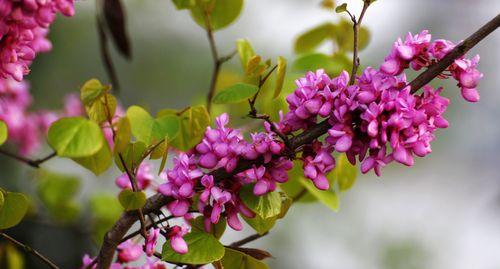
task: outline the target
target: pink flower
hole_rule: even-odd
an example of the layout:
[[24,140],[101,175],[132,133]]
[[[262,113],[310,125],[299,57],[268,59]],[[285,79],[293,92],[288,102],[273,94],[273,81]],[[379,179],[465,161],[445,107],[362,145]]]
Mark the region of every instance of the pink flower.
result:
[[[151,166],[150,164],[146,162],[142,162],[138,169],[137,168],[137,173],[135,177],[137,181],[138,189],[142,190],[146,189],[151,183],[154,179],[154,177],[152,173],[151,172]],[[131,181],[130,180],[127,174],[128,173],[123,173],[123,174],[116,178],[115,182],[117,186],[121,188],[122,189],[132,189]]]
[[188,232],[186,228],[179,226],[173,226],[170,230],[169,234],[168,234],[171,246],[174,251],[180,254],[186,254],[188,251],[188,246],[184,239],[183,238],[184,235]]
[[160,230],[161,229],[155,228],[151,228],[147,236],[144,248],[147,256],[151,256],[155,253],[155,249],[157,242]]
[[133,243],[132,240],[128,240],[118,245],[117,249],[118,253],[118,260],[123,263],[131,262],[134,261],[138,260],[143,253],[142,246],[138,244]]

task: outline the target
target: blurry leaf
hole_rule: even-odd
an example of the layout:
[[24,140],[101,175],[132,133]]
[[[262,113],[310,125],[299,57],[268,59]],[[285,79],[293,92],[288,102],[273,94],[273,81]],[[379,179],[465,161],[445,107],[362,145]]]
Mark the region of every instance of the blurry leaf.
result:
[[244,253],[230,248],[226,248],[225,254],[222,260],[222,264],[225,269],[269,269],[269,267],[264,263]]
[[229,247],[230,249],[238,251],[250,256],[258,260],[262,260],[268,258],[272,258],[273,256],[267,251],[259,249],[254,248],[234,247]]
[[86,81],[80,90],[80,96],[81,100],[84,105],[90,105],[94,102],[100,99],[110,88],[109,86],[102,85],[100,81],[96,79],[91,79],[87,81]]
[[205,28],[205,18],[206,14],[209,14],[209,19],[212,30],[218,30],[223,28],[235,21],[241,12],[243,5],[243,0],[201,0],[196,2],[198,3],[191,9],[191,15],[197,24]]
[[[193,106],[188,109],[182,113],[178,116],[180,120],[180,126],[179,133],[174,139],[169,142],[174,147],[182,151],[186,151],[192,148],[201,141],[207,126],[210,124],[210,118],[206,109],[205,106]],[[166,115],[175,115],[178,113],[174,110],[170,110],[166,109],[158,112],[158,117]]]
[[257,215],[253,218],[248,218],[244,216],[242,216],[245,222],[249,224],[258,234],[262,235],[264,234],[274,227],[275,224],[277,219],[277,216],[272,217],[268,218],[263,218],[258,215]]
[[130,106],[127,111],[126,114],[129,119],[131,126],[131,130],[136,139],[143,142],[148,146],[154,143],[161,141],[166,136],[172,139],[178,134],[179,128],[180,123],[178,117],[171,115],[167,115],[154,119],[147,111],[142,108],[138,106]]
[[117,102],[116,98],[112,95],[106,93],[96,100],[89,105],[85,105],[86,112],[90,119],[94,120],[98,123],[106,122],[110,118],[114,116],[117,106]]
[[[145,152],[147,148],[145,144],[143,142],[137,141],[139,142],[129,143],[125,149],[121,154],[125,163],[128,168],[133,170],[134,169],[139,165]],[[115,163],[119,169],[123,172],[125,172],[125,168],[123,167],[122,163],[118,154],[116,154],[115,157]]]
[[8,128],[5,122],[1,120],[0,121],[0,146],[4,144],[8,137]]
[[319,53],[314,53],[310,54],[306,54],[301,56],[294,61],[293,67],[295,70],[305,72],[310,71],[314,71],[320,69],[325,69],[325,71],[329,73],[336,68],[336,64],[331,57],[325,54]]
[[348,4],[344,3],[340,5],[335,8],[335,12],[337,13],[341,13],[347,11],[347,5]]
[[239,55],[243,70],[247,69],[248,62],[255,54],[255,53],[250,42],[246,39],[238,39],[237,42],[237,50]]
[[338,197],[334,191],[329,189],[324,191],[316,188],[311,181],[311,180],[306,179],[302,178],[301,177],[300,182],[308,191],[310,193],[314,196],[322,203],[331,209],[336,212],[338,211],[340,202]]
[[286,73],[287,61],[285,58],[280,56],[277,61],[277,69],[275,87],[273,98],[275,98],[279,96],[283,87],[285,77]]
[[332,60],[334,64],[334,68],[327,70],[327,72],[328,72],[334,76],[338,76],[344,70],[349,72],[352,68],[352,59],[348,58],[346,54],[340,52],[333,54]]
[[[214,224],[210,222],[210,234],[212,234],[215,238],[220,239],[224,233],[227,225],[226,219],[224,218],[220,218],[218,223]],[[190,221],[192,228],[202,232],[208,232],[205,230],[204,217],[200,216]]]
[[135,192],[129,189],[125,189],[120,192],[118,199],[119,198],[120,203],[125,210],[136,210],[143,207],[145,205],[146,201],[146,195],[144,192],[140,191]]
[[[342,19],[337,25],[334,37],[337,45],[341,51],[352,52],[353,48],[353,40],[354,38],[352,26],[352,22],[346,19]],[[360,51],[365,48],[368,44],[370,39],[370,34],[367,28],[363,26],[360,26],[358,34],[358,50]]]
[[264,194],[265,195],[257,196],[253,193],[253,185],[245,185],[240,191],[240,196],[245,205],[251,209],[255,213],[264,219],[276,216],[280,214],[282,202],[280,193],[276,191]]
[[189,251],[185,254],[178,254],[171,248],[169,240],[164,244],[162,250],[162,260],[168,262],[174,263],[197,264],[207,264],[221,259],[224,255],[225,250],[223,245],[212,235],[195,229],[183,237],[188,245]]
[[[158,174],[160,174],[163,170],[166,164],[166,163],[168,156],[168,146],[169,148],[168,141],[168,137],[165,137],[164,141],[163,141],[159,147],[161,148],[159,149],[163,151],[163,154],[161,158],[161,162],[159,167],[159,171]],[[152,156],[155,151],[153,151]]]
[[90,207],[92,214],[92,228],[95,240],[100,244],[101,243],[105,233],[113,226],[116,221],[120,216],[122,214],[123,210],[118,200],[114,195],[106,194],[97,194],[90,197]]
[[78,158],[72,158],[72,160],[91,171],[97,176],[101,174],[107,170],[111,165],[113,160],[113,156],[109,147],[108,142],[103,139],[103,147],[96,153],[91,156]]
[[45,171],[41,171],[39,175],[37,191],[38,195],[50,214],[51,215],[58,220],[63,221],[72,221],[77,217],[80,210],[78,205],[75,201],[76,196],[80,188],[80,181],[77,177],[69,175],[61,174]]
[[3,206],[5,201],[4,194],[3,190],[1,188],[0,191],[0,211]]
[[321,7],[322,7],[329,10],[334,10],[335,6],[335,1],[333,0],[323,0],[321,3]]
[[26,213],[28,209],[28,199],[25,195],[21,193],[9,192],[4,192],[4,202],[3,206],[0,210],[0,230],[6,229],[14,226],[18,224],[22,220]]
[[299,54],[308,53],[314,51],[318,47],[326,40],[332,37],[335,31],[335,24],[328,22],[323,24],[322,24],[311,29],[301,34],[296,40],[294,45],[294,49],[295,53]]
[[252,97],[258,91],[258,87],[254,85],[242,83],[238,83],[234,85],[229,87],[222,90],[216,94],[212,101],[214,104],[218,104],[237,103],[242,102]]
[[260,62],[262,61],[261,56],[257,55],[253,55],[248,61],[245,70],[245,74],[248,76],[256,76],[254,77],[261,75],[267,68],[269,66],[264,63]]
[[124,9],[120,0],[104,0],[103,6],[104,14],[108,28],[111,33],[114,42],[120,53],[128,59],[131,57],[131,53],[130,42],[127,32],[126,27],[126,17]]
[[124,151],[129,143],[130,143],[132,134],[131,131],[131,127],[129,119],[127,117],[123,117],[119,119],[119,120],[116,127],[116,136],[114,140],[114,152],[116,153],[120,153]]
[[356,166],[353,166],[348,160],[345,154],[341,154],[337,159],[337,163],[334,169],[330,174],[334,176],[334,178],[338,183],[339,187],[341,191],[345,191],[351,188],[355,181],[357,176],[357,171]]
[[285,197],[282,197],[283,201],[282,199],[282,205],[280,213],[277,217],[280,219],[284,218],[287,213],[293,202],[293,199],[292,199],[285,194],[286,193],[282,193],[280,194]]
[[[24,260],[23,256],[20,251],[17,250],[13,245],[9,244],[7,244],[5,248],[5,253],[7,268],[10,269],[21,269],[25,268],[24,264]],[[1,261],[0,261],[1,264],[3,262]]]
[[178,10],[187,9],[189,9],[195,6],[195,0],[172,0],[172,1]]
[[[288,172],[288,176],[289,180],[281,185],[280,183],[280,188],[286,193],[288,197],[295,197],[301,193],[305,189],[300,182],[301,178],[304,178],[303,172],[302,165],[299,161],[294,161],[293,169]],[[297,202],[313,202],[317,201],[317,198],[313,196],[309,193],[304,194]]]
[[84,157],[91,156],[99,151],[103,146],[104,141],[102,132],[98,125],[93,121],[88,120],[81,117],[74,117],[70,118],[62,118],[53,123],[48,130],[48,144],[57,151],[58,156],[67,157]]

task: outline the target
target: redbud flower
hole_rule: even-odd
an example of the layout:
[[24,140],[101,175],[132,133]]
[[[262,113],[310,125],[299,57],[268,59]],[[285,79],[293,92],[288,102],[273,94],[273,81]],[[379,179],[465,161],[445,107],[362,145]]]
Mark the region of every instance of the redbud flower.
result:
[[147,255],[147,256],[151,256],[154,254],[160,230],[161,229],[155,228],[151,228],[147,236],[144,248]]
[[143,253],[142,246],[138,244],[134,243],[130,239],[126,241],[117,246],[118,254],[118,260],[123,263],[125,263],[138,260]]
[[168,235],[172,249],[176,252],[180,254],[184,254],[188,252],[188,246],[183,237],[188,231],[185,227],[177,226],[173,226],[170,231]]

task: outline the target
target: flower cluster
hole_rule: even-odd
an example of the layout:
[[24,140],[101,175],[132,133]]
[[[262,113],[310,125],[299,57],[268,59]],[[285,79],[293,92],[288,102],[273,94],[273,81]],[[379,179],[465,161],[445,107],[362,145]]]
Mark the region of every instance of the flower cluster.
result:
[[[436,89],[426,85],[421,94],[416,94],[411,91],[403,71],[410,67],[417,71],[443,58],[456,45],[446,40],[437,40],[431,43],[431,37],[426,30],[414,36],[409,33],[404,43],[400,38],[394,45],[390,53],[378,70],[369,67],[365,69],[361,76],[357,77],[352,85],[348,85],[349,75],[345,70],[338,76],[332,79],[322,70],[307,73],[305,77],[296,81],[297,89],[286,98],[290,110],[278,125],[285,134],[299,130],[305,131],[315,124],[322,118],[332,125],[323,144],[318,139],[304,149],[303,158],[305,176],[311,179],[320,190],[329,188],[325,175],[334,168],[335,162],[332,156],[333,151],[345,153],[351,163],[355,164],[358,159],[361,163],[361,170],[364,174],[373,168],[378,176],[382,167],[393,161],[410,166],[414,163],[413,155],[423,157],[431,152],[431,142],[435,137],[434,133],[439,128],[445,128],[449,125],[443,115],[449,103],[448,99],[441,96],[442,88]],[[446,78],[451,76],[459,81],[463,97],[468,101],[474,102],[480,100],[475,87],[482,75],[476,68],[480,56],[468,60],[463,56],[458,59],[440,77]]]
[[[408,34],[404,41],[400,38],[395,42],[391,51],[381,66],[380,70],[386,74],[391,75],[400,75],[406,68],[410,67],[415,70],[419,70],[443,58],[455,47],[454,43],[448,40],[440,39],[431,42],[431,36],[426,29],[417,35]],[[479,61],[479,55],[475,55],[472,59],[467,59],[463,56],[458,58],[454,62],[447,70],[454,79],[458,80],[458,85],[461,89],[462,96],[468,101],[473,102],[479,101],[479,95],[476,89],[479,81],[483,75],[476,68]],[[442,74],[440,78],[446,78],[450,75]]]
[[66,16],[72,16],[74,13],[73,0],[16,1],[10,0],[0,1],[0,38],[1,42],[0,51],[0,79],[11,78],[21,82],[25,74],[29,73],[29,66],[35,57],[37,53],[49,51],[52,45],[46,37],[50,25],[54,20],[57,13],[60,13]]

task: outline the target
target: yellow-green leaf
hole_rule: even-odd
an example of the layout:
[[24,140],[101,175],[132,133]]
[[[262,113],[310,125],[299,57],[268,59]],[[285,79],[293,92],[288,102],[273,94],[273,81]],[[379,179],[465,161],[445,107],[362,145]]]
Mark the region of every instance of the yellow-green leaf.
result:
[[341,191],[345,191],[351,188],[355,182],[357,175],[357,168],[349,162],[345,154],[341,154],[337,159],[337,163],[335,169],[330,173],[334,178],[337,182]]
[[191,15],[197,24],[206,29],[206,17],[209,13],[209,20],[212,30],[218,30],[226,27],[236,20],[240,13],[243,7],[243,0],[198,0],[196,5],[191,9]]
[[90,79],[82,86],[81,91],[81,99],[83,104],[85,105],[89,105],[96,101],[97,100],[110,89],[110,88],[111,87],[102,85],[100,81],[96,79]]
[[130,143],[132,135],[131,131],[131,127],[129,119],[127,117],[123,117],[119,119],[119,120],[116,127],[116,135],[114,141],[114,153],[120,153],[124,151],[129,143]]
[[143,207],[145,205],[146,201],[146,195],[144,192],[140,191],[135,192],[129,189],[123,189],[125,190],[121,191],[118,198],[119,198],[120,203],[125,210],[136,210]]
[[274,91],[273,98],[277,98],[280,94],[283,87],[284,82],[286,73],[287,61],[284,57],[279,56],[277,62],[276,78],[275,87]]
[[253,185],[245,185],[240,191],[240,196],[244,203],[255,213],[264,219],[276,216],[280,214],[282,202],[280,193],[276,191],[264,194],[265,195],[257,196],[253,193]]
[[139,142],[129,143],[123,152],[115,155],[115,163],[119,169],[123,172],[125,172],[125,168],[123,166],[120,156],[121,155],[127,167],[128,168],[132,170],[136,168],[140,163],[142,160],[143,155],[147,149],[146,145],[142,142],[138,141]]
[[222,259],[222,265],[224,269],[269,269],[269,267],[264,263],[244,253],[230,248],[226,248],[224,257]]
[[255,57],[255,53],[251,44],[247,39],[238,39],[236,43],[237,43],[237,49],[242,66],[243,70],[247,69],[248,62],[254,55]]
[[4,192],[4,202],[3,206],[0,210],[0,229],[6,229],[14,226],[18,224],[22,220],[26,213],[28,209],[28,199],[25,195],[21,193],[9,192]]
[[97,176],[101,174],[107,170],[111,165],[113,160],[113,156],[108,144],[105,140],[103,143],[104,145],[98,152],[88,157],[72,158],[72,160],[91,171]]
[[340,202],[338,197],[334,191],[330,189],[328,190],[320,190],[316,188],[310,180],[301,177],[300,182],[307,190],[310,193],[314,196],[322,203],[334,211],[337,212],[339,208]]
[[38,174],[38,179],[37,194],[50,215],[59,221],[68,222],[74,221],[78,215],[80,211],[79,203],[76,202],[76,196],[80,188],[80,179],[74,176],[44,171],[40,171]]
[[73,117],[71,118],[63,118],[53,123],[49,129],[48,134],[48,142],[51,147],[54,148],[59,156],[74,158],[91,156],[99,151],[103,147],[104,141],[102,132],[98,125],[93,121],[85,119],[81,117]]
[[276,222],[277,218],[277,216],[272,217],[268,218],[261,218],[261,217],[257,215],[253,218],[248,218],[243,216],[244,221],[250,225],[258,234],[262,235],[269,231],[272,227],[273,228]]
[[3,143],[4,144],[8,137],[8,128],[5,122],[0,120],[0,147]]
[[335,26],[332,22],[328,22],[308,30],[300,35],[296,40],[294,45],[294,49],[295,53],[299,54],[308,53],[312,52],[318,47],[325,41],[332,38],[335,31]]
[[243,83],[237,83],[218,92],[213,99],[212,102],[216,104],[220,104],[237,103],[248,100],[250,98],[258,91],[258,87],[254,85]]
[[117,106],[117,100],[113,95],[106,93],[101,96],[101,97],[90,104],[86,105],[85,106],[86,111],[89,118],[99,123],[105,122],[114,116]]
[[198,265],[211,263],[220,259],[224,256],[225,248],[213,235],[195,229],[183,237],[188,245],[188,252],[185,254],[178,254],[171,248],[169,240],[164,244],[162,250],[162,260],[168,262],[175,263],[194,264]]
[[131,131],[137,140],[144,142],[147,145],[158,142],[166,136],[173,140],[178,133],[180,124],[178,117],[171,115],[166,115],[155,119],[144,109],[138,106],[130,106],[127,111],[126,114],[129,119],[131,126]]
[[[227,225],[226,219],[224,218],[220,218],[218,223],[214,224],[210,222],[210,234],[212,234],[215,238],[220,239],[224,233]],[[201,232],[208,232],[205,230],[205,226],[204,222],[205,218],[202,216],[200,216],[190,221],[192,228],[197,230]]]

